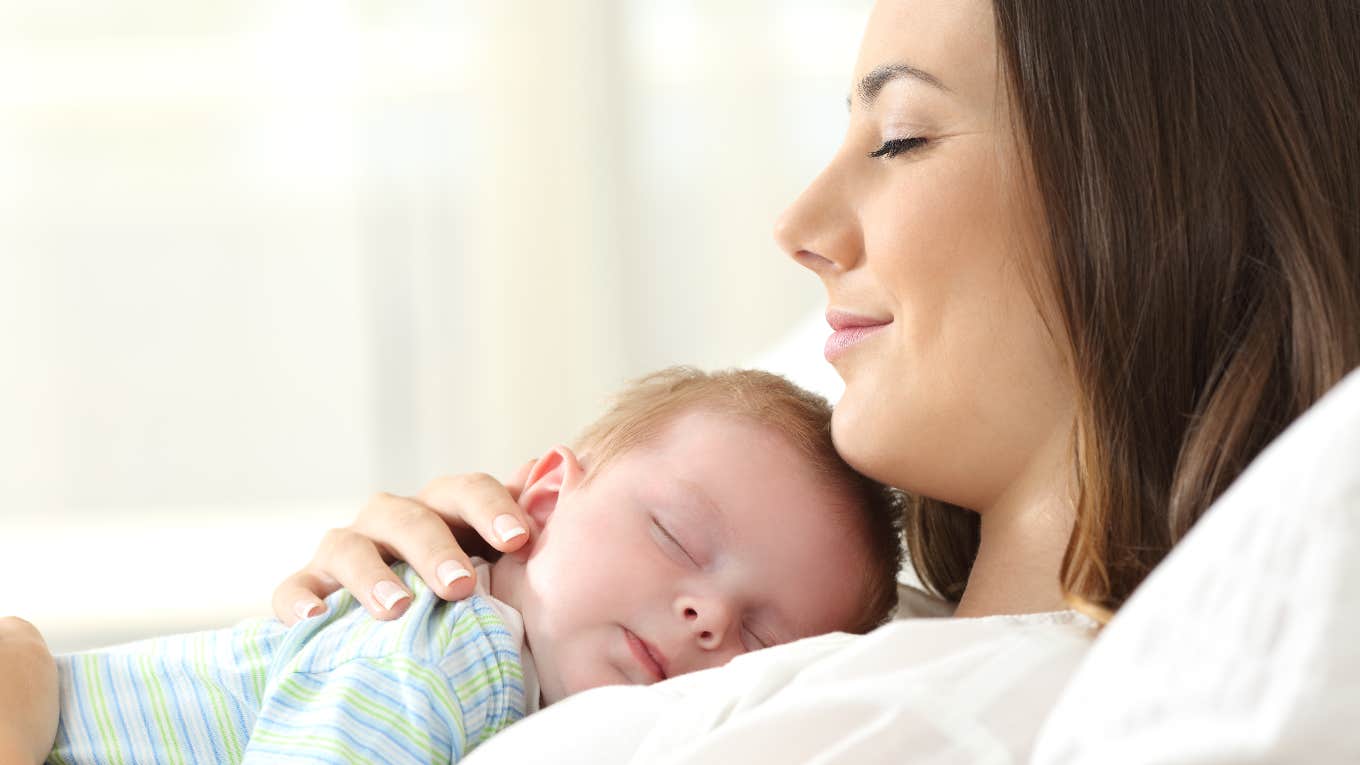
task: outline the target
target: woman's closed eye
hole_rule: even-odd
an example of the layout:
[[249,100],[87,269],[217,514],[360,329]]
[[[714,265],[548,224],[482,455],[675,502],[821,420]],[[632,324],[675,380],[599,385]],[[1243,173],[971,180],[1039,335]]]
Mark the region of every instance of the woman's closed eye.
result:
[[920,148],[927,143],[927,139],[922,137],[892,138],[886,141],[877,149],[869,153],[869,158],[877,158],[881,157],[892,158],[904,153]]

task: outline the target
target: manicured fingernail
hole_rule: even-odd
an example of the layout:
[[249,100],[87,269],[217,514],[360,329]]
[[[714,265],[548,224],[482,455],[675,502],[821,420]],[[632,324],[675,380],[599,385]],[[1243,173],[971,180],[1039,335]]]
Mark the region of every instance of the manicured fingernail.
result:
[[373,597],[387,610],[391,610],[398,602],[411,596],[392,582],[384,580],[376,584],[373,589]]
[[508,515],[500,515],[494,519],[493,525],[495,530],[503,542],[507,542],[519,536],[527,534],[526,530],[521,526],[519,522],[514,516]]
[[436,573],[438,578],[446,587],[461,579],[470,577],[471,575],[464,567],[452,560],[441,563],[437,568]]
[[296,615],[301,619],[305,620],[321,613],[324,609],[323,604],[304,599],[297,601],[294,605],[293,609]]

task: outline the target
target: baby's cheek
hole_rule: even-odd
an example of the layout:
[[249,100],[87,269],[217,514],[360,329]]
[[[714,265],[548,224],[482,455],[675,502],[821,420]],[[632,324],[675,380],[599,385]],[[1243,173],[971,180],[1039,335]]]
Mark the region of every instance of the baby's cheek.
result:
[[579,628],[568,638],[563,640],[556,646],[555,667],[560,694],[564,697],[602,686],[628,684],[632,682],[617,666],[617,656],[607,650],[605,645],[601,643],[599,631],[587,628]]

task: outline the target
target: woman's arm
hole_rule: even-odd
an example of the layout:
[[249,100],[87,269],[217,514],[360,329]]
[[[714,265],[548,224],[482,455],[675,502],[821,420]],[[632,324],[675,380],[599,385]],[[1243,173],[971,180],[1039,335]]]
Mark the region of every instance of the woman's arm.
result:
[[521,467],[506,485],[483,472],[436,478],[412,498],[383,493],[373,496],[351,525],[326,532],[311,562],[280,584],[272,599],[274,614],[287,625],[325,610],[323,598],[341,588],[349,590],[376,619],[385,620],[402,615],[410,602],[410,593],[389,567],[392,560],[406,561],[441,599],[458,600],[472,594],[476,574],[466,550],[488,559],[523,548],[533,534],[533,526],[516,501],[533,461]]
[[58,682],[56,664],[42,636],[32,624],[14,617],[0,618],[0,763],[42,763],[51,750],[56,733],[58,718]]

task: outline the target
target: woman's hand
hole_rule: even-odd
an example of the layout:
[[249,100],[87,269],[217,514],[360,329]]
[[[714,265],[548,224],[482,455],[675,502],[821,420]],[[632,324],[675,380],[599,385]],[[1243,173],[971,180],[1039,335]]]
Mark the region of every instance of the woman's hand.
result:
[[58,724],[58,675],[54,660],[42,636],[32,624],[14,617],[0,618],[0,763],[43,763],[52,749]]
[[533,526],[516,501],[533,464],[531,460],[505,485],[483,472],[436,478],[413,498],[380,493],[371,499],[351,525],[327,532],[310,563],[286,579],[274,592],[272,602],[275,615],[286,625],[325,612],[323,598],[342,587],[350,591],[375,618],[384,620],[398,617],[410,603],[410,593],[391,570],[389,561],[404,559],[441,598],[454,601],[471,595],[476,575],[465,549],[489,559],[522,548],[530,539]]

